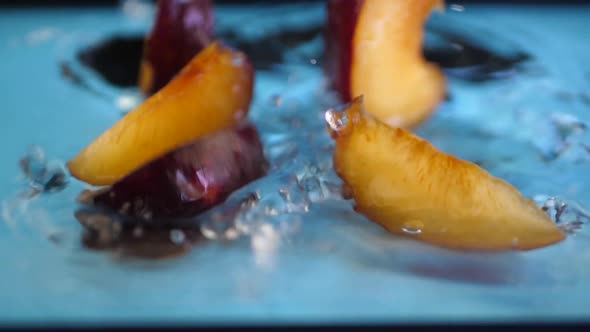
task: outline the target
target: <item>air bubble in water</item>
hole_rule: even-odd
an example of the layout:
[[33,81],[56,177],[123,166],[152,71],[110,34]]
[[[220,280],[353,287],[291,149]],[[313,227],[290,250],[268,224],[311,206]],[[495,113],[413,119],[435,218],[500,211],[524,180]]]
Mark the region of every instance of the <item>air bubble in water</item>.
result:
[[309,212],[309,200],[305,191],[297,185],[289,188],[282,188],[279,192],[286,206],[287,213],[294,213]]
[[228,228],[224,233],[224,238],[228,240],[234,240],[238,238],[240,234],[239,235],[239,231],[235,228],[231,227],[233,228]]
[[172,229],[170,232],[170,241],[175,244],[178,245],[183,244],[186,238],[186,237],[185,233],[181,230],[177,229]]
[[307,194],[311,202],[317,202],[323,200],[324,196],[323,189],[317,176],[307,176],[298,181]]
[[237,216],[235,220],[234,219],[235,228],[239,233],[244,234],[252,234],[253,232],[258,226],[262,221],[264,216],[259,212],[261,211],[254,207],[245,210]]
[[215,229],[207,222],[205,222],[200,225],[200,230],[203,236],[208,239],[210,240],[214,240],[219,238],[219,236]]

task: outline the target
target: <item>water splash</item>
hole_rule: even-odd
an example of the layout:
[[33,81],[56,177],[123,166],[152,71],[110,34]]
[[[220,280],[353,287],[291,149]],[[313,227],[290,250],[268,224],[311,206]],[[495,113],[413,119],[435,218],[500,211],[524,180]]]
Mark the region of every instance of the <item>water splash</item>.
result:
[[348,116],[345,112],[340,112],[334,109],[330,109],[325,112],[325,120],[331,130],[335,132],[339,132],[345,129],[349,121]]
[[533,198],[534,200],[539,207],[546,212],[557,225],[564,231],[569,234],[574,234],[581,230],[586,223],[590,222],[590,211],[585,210],[584,208],[577,203],[572,201],[567,201],[554,197],[543,195],[538,195]]
[[21,158],[19,164],[22,171],[27,180],[32,191],[31,196],[44,192],[57,192],[63,190],[68,183],[68,177],[63,164],[58,160],[47,161],[43,150],[38,146],[35,145],[30,147],[24,157]]

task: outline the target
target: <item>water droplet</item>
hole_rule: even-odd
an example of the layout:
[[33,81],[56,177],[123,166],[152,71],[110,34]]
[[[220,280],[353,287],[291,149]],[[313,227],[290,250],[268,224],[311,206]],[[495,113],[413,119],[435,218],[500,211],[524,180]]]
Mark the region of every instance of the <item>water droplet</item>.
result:
[[273,95],[272,98],[272,102],[275,107],[280,108],[282,105],[282,97],[279,95]]
[[256,264],[261,267],[266,268],[273,266],[275,262],[280,242],[280,237],[278,233],[271,224],[262,224],[251,238],[251,245],[254,255]]
[[457,4],[452,4],[451,3],[450,8],[452,11],[463,12],[465,10],[464,6]]
[[587,125],[576,117],[570,114],[560,113],[554,113],[551,115],[551,119],[560,136],[562,140],[566,140],[571,136],[579,135],[583,133],[587,129]]
[[344,112],[340,112],[334,109],[328,109],[325,113],[325,120],[328,125],[329,125],[330,129],[336,132],[343,130],[347,126],[348,122],[348,115]]
[[238,215],[234,221],[235,228],[239,233],[244,234],[252,234],[254,231],[262,221],[263,217],[261,214],[260,210],[253,208],[244,211],[239,215]]
[[144,232],[143,227],[139,226],[138,226],[134,228],[132,233],[133,237],[138,238],[143,236]]
[[130,95],[122,95],[117,98],[115,102],[117,106],[123,113],[127,113],[131,111],[137,107],[140,103],[142,99],[138,96],[129,94]]
[[171,242],[177,245],[183,244],[186,238],[186,237],[185,233],[181,230],[177,229],[172,229],[169,234]]
[[518,237],[514,237],[512,240],[511,245],[512,243],[512,247],[517,247],[519,244],[519,239]]
[[259,217],[264,217],[264,215],[269,216],[275,216],[283,213],[287,211],[287,207],[285,203],[284,197],[278,192],[271,192],[265,194],[262,196],[258,206],[257,213],[260,213],[262,215]]
[[422,221],[416,220],[412,220],[404,223],[402,230],[403,231],[408,234],[413,235],[421,234],[424,226]]
[[210,240],[214,240],[219,238],[217,231],[210,222],[203,222],[200,226],[200,230],[203,236],[208,239]]
[[276,216],[281,214],[282,213],[281,209],[276,206],[278,205],[269,204],[267,203],[262,205],[262,209],[265,215],[272,216]]
[[399,127],[402,125],[403,121],[403,117],[399,115],[395,115],[385,120],[385,121],[389,126],[394,127]]
[[34,145],[29,147],[25,156],[21,160],[20,165],[23,172],[28,176],[44,171],[45,163],[46,163],[44,151],[37,145]]
[[153,10],[153,5],[149,1],[141,0],[126,0],[122,2],[122,10],[125,14],[131,18],[138,19],[147,18]]
[[317,202],[323,200],[325,197],[323,190],[318,177],[313,176],[309,176],[304,178],[300,181],[300,185],[304,188],[311,202]]
[[244,65],[244,59],[240,56],[236,57],[235,56],[232,60],[232,64],[235,66],[240,67]]
[[317,60],[315,59],[310,59],[310,63],[313,65],[317,64]]
[[343,187],[342,183],[336,183],[329,181],[322,181],[321,185],[322,185],[323,190],[326,199],[336,199],[340,200],[344,198],[343,191]]
[[462,44],[456,43],[451,43],[450,46],[454,49],[458,51],[462,51],[464,50],[464,46]]
[[228,240],[234,240],[238,238],[240,234],[238,230],[237,229],[232,227],[233,228],[228,228],[224,233],[224,238]]
[[68,182],[68,177],[63,163],[56,161],[47,162],[43,150],[38,146],[30,146],[24,157],[21,158],[19,164],[23,173],[29,182],[30,187],[36,192],[54,192],[63,190],[66,186]]
[[288,213],[292,213],[309,212],[309,200],[306,192],[298,185],[293,188],[283,188],[278,191],[285,204]]

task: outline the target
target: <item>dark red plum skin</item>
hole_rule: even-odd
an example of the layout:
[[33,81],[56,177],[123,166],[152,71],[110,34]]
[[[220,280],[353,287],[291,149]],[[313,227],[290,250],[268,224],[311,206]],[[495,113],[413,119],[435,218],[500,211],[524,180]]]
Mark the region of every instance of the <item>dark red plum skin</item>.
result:
[[326,63],[325,68],[326,74],[330,82],[331,87],[335,89],[344,102],[350,101],[352,97],[350,91],[350,78],[352,59],[352,44],[356,25],[361,8],[364,0],[330,0],[327,4],[327,22],[325,32],[325,41]]
[[170,218],[194,216],[224,201],[235,190],[265,175],[268,169],[268,165],[260,138],[254,126],[247,124],[238,128],[217,132],[175,150],[163,156],[141,168],[94,197],[93,204],[107,207],[123,215],[148,219],[161,217]]
[[151,86],[143,87],[145,95],[150,95],[156,92],[166,85],[183,67],[211,41],[214,33],[214,13],[212,0],[159,0],[155,22],[151,32],[144,41],[143,61],[148,63],[152,69],[153,79]]

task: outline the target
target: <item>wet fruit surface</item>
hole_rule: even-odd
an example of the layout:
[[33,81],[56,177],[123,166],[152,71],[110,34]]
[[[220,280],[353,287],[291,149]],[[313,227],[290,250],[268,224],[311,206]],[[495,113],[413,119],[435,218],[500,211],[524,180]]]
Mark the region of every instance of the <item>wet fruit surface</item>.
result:
[[170,83],[116,123],[95,140],[67,164],[72,175],[85,182],[95,185],[111,185],[145,164],[178,147],[215,131],[230,128],[247,116],[253,92],[253,70],[245,55],[217,43],[213,43],[194,57]]
[[217,132],[167,154],[145,166],[116,183],[107,190],[103,190],[92,198],[91,203],[100,206],[105,206],[123,215],[149,219],[163,217],[190,217],[223,201],[233,191],[265,175],[268,167],[261,142],[255,128],[251,125],[245,125],[240,128]]
[[473,163],[461,160],[438,150],[428,142],[401,128],[392,128],[380,122],[364,111],[362,98],[356,98],[343,114],[330,110],[327,115],[329,129],[336,142],[334,168],[350,189],[356,204],[355,209],[393,233],[413,237],[440,246],[457,249],[474,250],[504,250],[517,249],[526,250],[547,246],[563,240],[566,236],[553,222],[546,213],[520,194],[517,189],[506,182],[493,176]]
[[422,52],[425,24],[432,10],[443,7],[442,1],[436,0],[405,1],[361,0],[348,1],[335,0],[328,2],[328,16],[326,40],[327,60],[327,72],[331,77],[331,81],[345,102],[363,94],[368,112],[390,126],[412,128],[417,126],[426,120],[444,98],[446,91],[446,80],[438,67],[425,61]]
[[[203,221],[220,211],[221,221],[213,223],[213,235],[201,241],[180,225],[166,227],[154,237],[149,229],[122,228],[119,239],[109,237],[109,227],[116,235],[118,226],[98,222],[92,214],[93,235],[83,238],[88,248],[108,247],[105,252],[93,252],[80,244],[83,231],[72,213],[80,206],[74,199],[88,185],[72,180],[66,190],[17,204],[17,194],[29,186],[17,166],[28,144],[39,144],[51,157],[66,159],[121,117],[111,98],[105,102],[61,79],[56,66],[92,41],[150,29],[152,17],[140,19],[114,7],[108,10],[46,10],[0,11],[0,22],[12,28],[0,37],[3,47],[0,64],[5,79],[3,115],[7,125],[3,128],[2,199],[2,272],[6,280],[0,287],[4,305],[1,320],[43,325],[51,321],[66,324],[117,324],[132,317],[137,321],[198,323],[217,317],[233,321],[253,320],[271,323],[294,321],[312,325],[330,320],[390,323],[450,319],[454,322],[472,322],[474,317],[489,321],[530,319],[539,322],[587,318],[590,287],[588,217],[581,216],[579,230],[562,243],[530,252],[484,254],[443,250],[412,239],[394,235],[352,210],[352,201],[314,199],[299,205],[306,197],[318,197],[313,182],[340,184],[331,163],[334,144],[325,132],[324,111],[339,102],[324,100],[324,78],[318,64],[285,61],[281,67],[274,66],[257,76],[256,100],[248,116],[255,123],[263,139],[272,168],[267,176],[235,192],[222,204],[195,218]],[[440,25],[460,27],[461,37],[472,31],[481,47],[493,47],[496,37],[513,41],[533,57],[508,80],[489,80],[479,85],[448,75],[453,98],[416,132],[444,152],[481,164],[484,169],[516,186],[527,197],[534,197],[540,207],[549,195],[566,201],[571,210],[574,202],[587,211],[590,201],[587,145],[590,132],[568,134],[566,142],[570,148],[550,159],[540,159],[535,143],[561,143],[560,135],[553,138],[552,112],[571,114],[587,125],[590,115],[585,98],[590,77],[585,70],[590,48],[582,33],[587,27],[587,13],[577,8],[539,6],[477,5],[470,1],[462,12],[446,9]],[[288,6],[282,2],[263,1],[237,9],[221,7],[216,0],[216,19],[238,31],[263,32],[252,40],[265,41],[279,31],[304,31],[325,16],[325,3],[307,1]],[[128,252],[140,242],[144,256],[178,255],[188,241],[190,254],[168,261],[120,260],[121,250]],[[254,192],[254,201],[237,214],[224,212],[236,196]],[[126,93],[89,74],[89,84],[115,99],[113,92]],[[234,240],[218,225],[227,220],[249,230]],[[564,212],[558,225],[572,224],[577,216]],[[134,1],[111,1],[126,6],[156,2]],[[416,232],[417,223],[409,223],[406,230]],[[347,121],[333,116],[336,127]],[[29,36],[47,38],[32,44]],[[35,73],[34,83],[23,71]]]
[[198,53],[213,39],[214,13],[211,0],[168,0],[158,2],[156,19],[153,27],[145,42],[139,80],[141,88],[146,95],[151,95],[163,87]]

